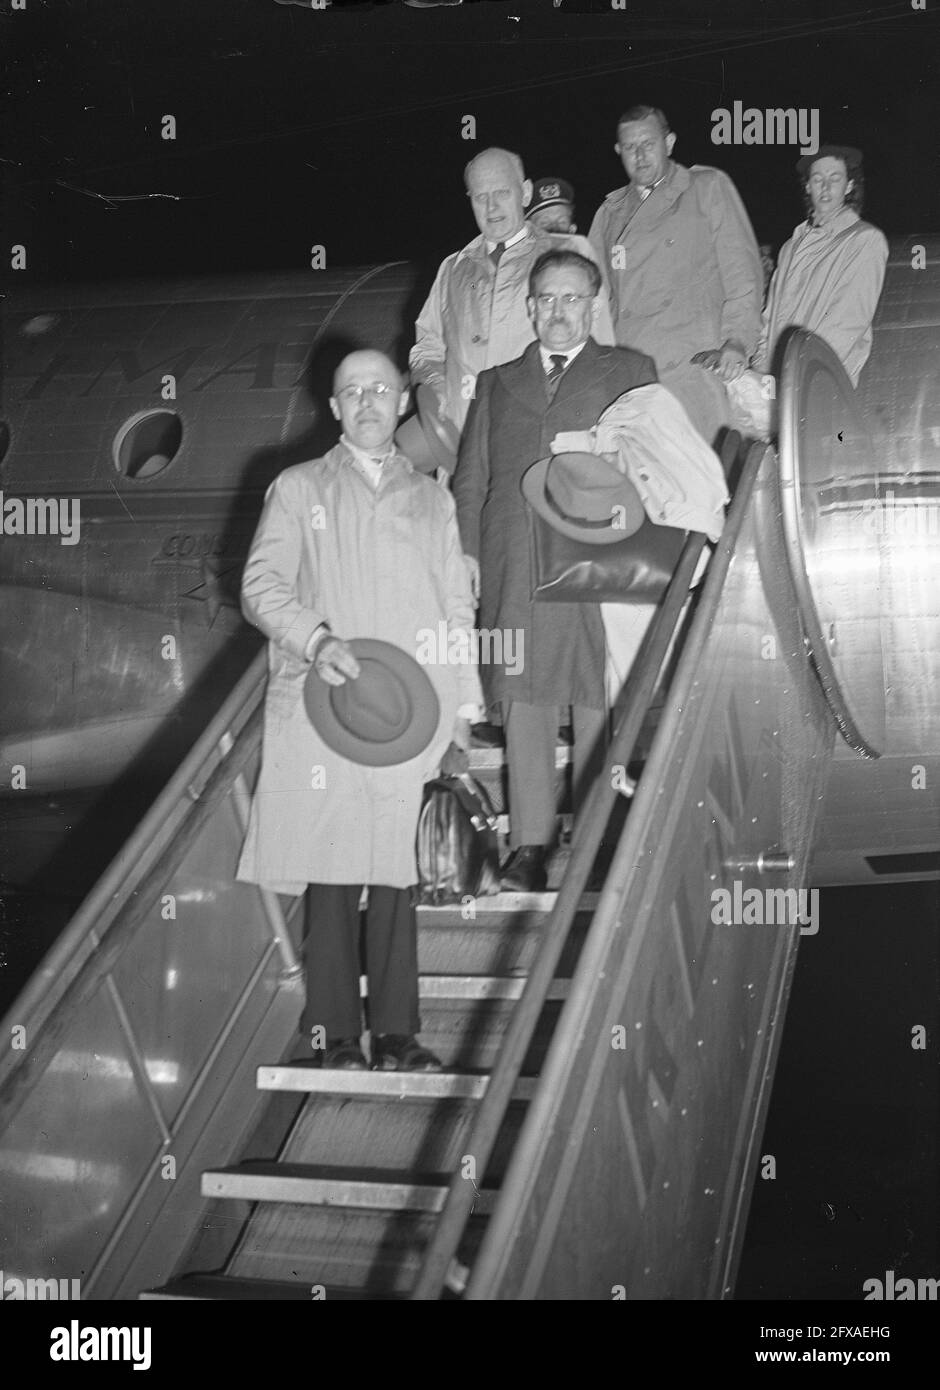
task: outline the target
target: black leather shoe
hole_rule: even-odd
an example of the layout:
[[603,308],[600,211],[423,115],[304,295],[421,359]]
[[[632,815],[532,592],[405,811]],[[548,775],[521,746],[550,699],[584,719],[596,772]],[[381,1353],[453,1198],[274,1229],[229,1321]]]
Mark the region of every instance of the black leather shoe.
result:
[[372,1068],[379,1071],[440,1072],[443,1064],[430,1050],[420,1045],[414,1035],[389,1035],[375,1035],[372,1046]]
[[367,1070],[368,1066],[357,1037],[328,1040],[325,1049],[310,1050],[292,1059],[289,1065],[302,1067],[347,1070]]
[[542,892],[546,890],[547,878],[545,867],[545,853],[542,846],[525,845],[516,849],[510,856],[502,870],[499,889],[504,892]]
[[471,748],[501,748],[504,744],[503,727],[488,723],[482,722],[471,726]]

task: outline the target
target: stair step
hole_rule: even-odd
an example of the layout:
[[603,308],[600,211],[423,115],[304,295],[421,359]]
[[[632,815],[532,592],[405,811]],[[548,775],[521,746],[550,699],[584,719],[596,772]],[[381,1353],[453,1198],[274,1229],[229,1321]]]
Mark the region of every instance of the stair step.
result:
[[[226,1271],[239,1278],[294,1281],[360,1291],[366,1297],[408,1293],[413,1286],[426,1248],[438,1224],[437,1215],[404,1210],[381,1211],[365,1208],[314,1206],[267,1202],[257,1208]],[[488,1220],[473,1214],[456,1258],[471,1267]]]
[[[366,1153],[372,1166],[397,1174],[397,1178],[407,1180],[417,1171],[450,1173],[457,1169],[467,1150],[468,1134],[477,1110],[478,1101],[462,1099],[396,1099],[393,1104],[384,1103],[382,1098],[333,1095],[313,1095],[308,1098],[283,1149],[277,1154],[277,1160],[350,1170],[357,1168]],[[527,1108],[524,1103],[510,1104],[481,1184],[492,1188],[500,1184]]]
[[[217,1274],[190,1274],[170,1281],[159,1288],[142,1291],[137,1297],[142,1301],[221,1300],[236,1301],[314,1301],[314,1285],[289,1281],[249,1279]],[[332,1286],[324,1289],[321,1297],[326,1301],[362,1300],[362,1290]],[[390,1299],[401,1295],[388,1294]]]
[[[522,995],[526,981],[526,976],[442,975],[424,975],[419,978],[419,994],[422,999],[475,1000],[518,1000]],[[551,983],[546,998],[554,1001],[567,999],[570,981],[563,979],[556,979]]]
[[[383,1211],[439,1213],[443,1207],[448,1191],[449,1175],[436,1174],[406,1182],[399,1181],[401,1174],[373,1169],[333,1169],[304,1164],[256,1162],[202,1173],[201,1194],[209,1198],[371,1209]],[[475,1206],[477,1214],[489,1215],[497,1195],[491,1190],[479,1189]]]
[[[287,1065],[259,1066],[257,1073],[257,1086],[262,1090],[302,1092],[388,1098],[481,1099],[488,1083],[488,1076],[455,1072],[421,1073],[327,1070]],[[513,1091],[512,1100],[529,1101],[535,1093],[536,1078],[520,1077]]]
[[[555,894],[542,895],[500,895],[476,900],[472,907],[474,916],[468,917],[460,905],[418,908],[418,970],[425,975],[471,975],[503,977],[528,974],[544,934],[546,919],[545,909],[531,905],[531,900],[549,898],[554,905]],[[560,977],[571,976],[597,899],[597,894],[585,894],[557,972]],[[520,904],[513,902],[513,898],[528,899]]]

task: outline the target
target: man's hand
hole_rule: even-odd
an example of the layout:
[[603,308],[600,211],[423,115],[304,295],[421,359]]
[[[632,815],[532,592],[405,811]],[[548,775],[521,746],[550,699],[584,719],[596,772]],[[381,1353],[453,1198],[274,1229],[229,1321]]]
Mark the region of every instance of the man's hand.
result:
[[320,642],[315,651],[313,664],[318,676],[327,684],[337,686],[344,684],[347,678],[356,679],[360,673],[360,667],[348,644],[338,637],[329,636]]
[[469,718],[458,715],[455,719],[452,735],[452,742],[461,750],[469,749],[471,741],[471,722]]
[[549,446],[552,454],[574,452],[595,453],[595,437],[593,431],[563,431],[555,435]]
[[480,598],[480,568],[479,561],[474,557],[465,554],[464,558],[470,580],[472,595],[475,603],[478,603]]
[[714,372],[725,383],[732,382],[742,375],[747,367],[747,357],[743,346],[736,341],[730,339],[720,348],[706,351],[695,354],[692,358],[692,362]]

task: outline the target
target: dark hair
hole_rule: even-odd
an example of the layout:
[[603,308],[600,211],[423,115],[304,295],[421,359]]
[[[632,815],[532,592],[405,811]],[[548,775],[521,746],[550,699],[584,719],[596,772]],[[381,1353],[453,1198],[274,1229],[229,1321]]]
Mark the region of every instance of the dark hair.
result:
[[648,105],[641,104],[632,106],[625,111],[620,117],[617,124],[617,134],[623,125],[629,122],[641,121],[652,117],[656,118],[660,125],[662,134],[667,136],[671,131],[671,126],[664,112],[660,108]]
[[546,251],[539,256],[533,265],[529,275],[528,292],[530,297],[535,297],[535,288],[538,278],[544,271],[556,267],[570,267],[583,270],[589,275],[592,288],[592,296],[599,295],[602,285],[601,272],[595,262],[573,250],[559,248]]
[[[864,200],[864,175],[862,161],[840,156],[835,156],[845,165],[847,180],[853,184],[844,201],[844,206],[853,210],[861,217]],[[805,209],[808,218],[812,218],[813,212],[812,199],[808,190],[809,171],[804,175],[798,175]]]

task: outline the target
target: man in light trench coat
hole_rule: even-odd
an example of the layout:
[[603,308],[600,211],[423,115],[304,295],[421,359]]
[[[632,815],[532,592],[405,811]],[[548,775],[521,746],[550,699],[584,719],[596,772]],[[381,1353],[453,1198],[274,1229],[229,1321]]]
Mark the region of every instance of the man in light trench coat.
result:
[[[482,370],[514,360],[535,337],[527,306],[529,274],[538,257],[553,248],[571,249],[595,261],[596,254],[585,236],[547,232],[525,218],[533,193],[532,181],[525,178],[522,159],[510,151],[494,148],[482,151],[465,166],[465,186],[480,235],[444,260],[416,323],[416,341],[409,358],[413,383],[430,385],[438,399],[440,417],[462,431],[474,393],[476,377]],[[594,340],[604,345],[615,342],[606,296],[598,303],[593,332]]]
[[[343,430],[339,443],[322,458],[284,470],[271,484],[243,574],[242,611],[270,640],[262,761],[237,877],[286,894],[307,890],[307,999],[301,1025],[311,1063],[350,1069],[367,1066],[360,1045],[359,903],[362,885],[369,885],[366,943],[373,1067],[385,1070],[439,1070],[439,1060],[419,1043],[416,920],[411,888],[416,882],[415,836],[423,788],[451,741],[468,746],[470,718],[479,718],[481,695],[476,666],[439,651],[437,663],[427,662],[427,633],[471,631],[474,606],[450,494],[398,453],[392,439],[407,398],[397,367],[380,352],[353,352],[337,368],[330,405]],[[348,639],[381,638],[422,659],[441,706],[436,732],[423,753],[393,767],[359,765],[328,749],[307,717],[302,693],[311,665],[328,685],[356,679],[360,671]],[[472,654],[472,644],[447,643],[449,650]]]

